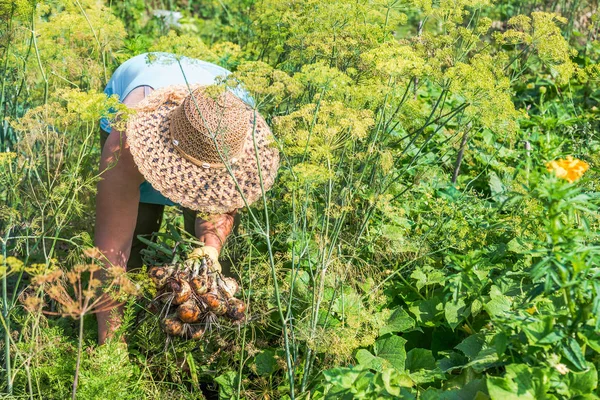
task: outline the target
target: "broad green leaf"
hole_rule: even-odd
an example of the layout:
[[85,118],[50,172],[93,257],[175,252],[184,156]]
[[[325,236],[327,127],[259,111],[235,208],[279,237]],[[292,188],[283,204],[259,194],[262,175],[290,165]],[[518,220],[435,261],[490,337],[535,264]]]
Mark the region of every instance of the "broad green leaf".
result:
[[427,370],[423,369],[412,372],[409,373],[410,378],[418,385],[435,382],[437,380],[442,380],[446,379],[446,375],[437,368],[433,370]]
[[255,365],[257,374],[261,376],[269,376],[275,372],[279,368],[275,357],[276,351],[271,349],[266,349],[261,352],[255,356]]
[[387,392],[391,395],[395,397],[399,397],[401,392],[401,387],[412,387],[414,383],[406,373],[401,373],[394,369],[386,369],[378,376],[381,380],[383,386]]
[[441,300],[437,297],[425,300],[421,300],[413,302],[409,308],[409,311],[414,314],[417,322],[425,326],[432,327],[439,325],[439,321],[443,314],[443,306]]
[[588,369],[589,370],[580,372],[569,372],[567,377],[568,379],[568,386],[572,396],[590,394],[597,388],[598,384],[598,374],[596,368],[592,362],[586,362]]
[[359,313],[362,306],[361,298],[352,288],[346,287],[342,293],[338,294],[332,305],[332,311],[340,315],[355,315]]
[[380,330],[380,336],[390,333],[404,332],[412,330],[415,326],[415,321],[403,308],[399,307],[395,309],[385,325]]
[[466,310],[466,304],[462,298],[455,303],[450,301],[446,303],[444,308],[445,314],[446,319],[448,323],[453,330],[462,322],[467,313]]
[[518,254],[529,254],[531,251],[533,247],[531,244],[518,237],[516,237],[509,241],[507,245],[507,249],[511,252]]
[[471,367],[476,373],[480,373],[493,366],[497,363],[499,358],[496,352],[496,349],[492,347],[483,348],[477,355],[477,356],[464,366],[466,368]]
[[374,369],[375,370],[381,372],[383,369],[384,360],[383,359],[372,354],[366,349],[359,349],[357,352],[355,357],[360,365],[366,368]]
[[422,395],[421,400],[465,400],[488,399],[490,398],[485,394],[487,391],[485,381],[482,379],[475,379],[470,381],[460,389],[450,390],[442,390],[431,387],[426,390]]
[[562,347],[563,354],[567,360],[569,360],[578,371],[583,371],[587,369],[587,365],[581,348],[577,341],[573,337],[568,337],[565,344],[564,342],[561,347]]
[[318,319],[317,324],[322,327],[329,328],[337,326],[341,324],[341,323],[340,319],[332,317],[332,316],[328,309],[320,309],[317,315]]
[[232,371],[228,371],[215,378],[215,382],[219,385],[219,400],[231,400],[235,398],[236,390],[237,390],[238,376],[236,372]]
[[423,288],[423,287],[427,285],[427,276],[423,271],[421,268],[417,268],[411,273],[410,277],[415,281],[415,285],[419,290]]
[[[590,327],[585,327],[577,332],[578,338],[584,342],[588,346],[597,353],[600,353],[600,334],[596,331]],[[600,320],[600,318],[597,319]]]
[[515,382],[503,378],[495,377],[488,377],[486,383],[491,400],[536,400],[532,393],[528,389],[528,388],[520,392]]
[[429,382],[433,382],[438,379],[443,379],[446,377],[437,366],[431,350],[419,348],[416,348],[409,351],[407,355],[406,367],[410,372],[409,374],[410,378],[418,384],[423,384]]
[[367,372],[369,373],[364,373],[358,376],[358,379],[356,379],[351,388],[351,393],[362,394],[367,398],[375,398],[369,395],[379,392],[378,388],[374,387],[375,383],[374,374]]
[[[334,368],[323,372],[324,377],[326,381],[332,384],[341,388],[351,388],[354,384],[354,382],[358,380],[360,376],[365,374],[365,371],[360,368],[345,368],[342,367],[338,368]],[[373,377],[373,374],[369,372],[369,376]]]
[[481,334],[474,334],[476,335],[471,335],[465,339],[459,344],[455,348],[461,351],[470,359],[475,359],[483,347],[485,341],[485,337]]
[[426,286],[435,285],[442,285],[446,279],[446,275],[441,271],[429,266],[424,267],[418,267],[412,272],[410,276],[415,282],[417,289],[421,289]]
[[536,400],[545,398],[549,387],[549,377],[545,376],[544,371],[539,368],[531,368],[524,364],[511,364],[506,367],[506,373],[504,377],[488,377],[486,383],[491,400]]
[[490,293],[491,300],[486,304],[484,306],[485,311],[492,317],[497,316],[501,316],[510,311],[512,301],[509,297],[504,295],[500,291],[496,286],[492,286]]
[[390,362],[392,366],[402,373],[405,370],[406,354],[405,348],[406,340],[399,336],[393,335],[392,336],[380,338],[375,343],[375,354],[379,357]]
[[456,369],[462,368],[468,361],[465,356],[455,351],[451,351],[446,357],[438,361],[438,366],[442,372],[450,372]]
[[508,339],[507,335],[503,332],[498,332],[493,338],[491,342],[491,345],[495,347],[496,353],[499,357],[506,351],[508,344]]
[[472,316],[477,316],[481,311],[483,307],[483,305],[480,299],[476,299],[471,303],[470,308],[470,312]]
[[425,391],[421,393],[420,400],[439,400],[445,395],[444,399],[449,400],[461,400],[459,396],[456,393],[456,391],[445,392],[440,389],[432,387],[428,387]]
[[416,348],[409,351],[406,356],[406,369],[412,372],[422,369],[431,370],[436,368],[436,361],[430,349]]
[[[473,379],[458,391],[459,397],[462,400],[475,400],[479,398],[484,399],[482,398],[489,399],[489,397],[484,393],[487,393],[486,385],[484,379]],[[444,400],[443,396],[441,400]]]
[[498,202],[502,202],[506,200],[507,196],[505,195],[506,191],[506,187],[498,176],[494,171],[489,174],[489,183],[490,191],[494,200]]
[[305,271],[300,270],[295,274],[289,273],[288,276],[289,281],[293,283],[294,287],[294,294],[302,300],[308,299],[311,294],[310,285],[310,275]]
[[558,342],[562,339],[562,332],[554,330],[554,317],[548,316],[542,320],[531,322],[523,326],[523,331],[531,344],[542,345],[549,345]]

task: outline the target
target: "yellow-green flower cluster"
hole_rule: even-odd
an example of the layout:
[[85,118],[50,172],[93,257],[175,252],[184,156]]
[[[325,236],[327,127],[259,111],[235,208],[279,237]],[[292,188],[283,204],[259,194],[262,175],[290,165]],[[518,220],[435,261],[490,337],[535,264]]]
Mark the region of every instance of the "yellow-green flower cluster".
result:
[[369,70],[374,71],[385,77],[393,77],[397,79],[409,80],[423,75],[429,73],[429,68],[423,59],[412,46],[394,41],[392,42],[386,42],[379,46],[361,55],[362,60],[367,64]]
[[20,260],[13,256],[9,256],[5,258],[0,254],[0,276],[4,276],[4,275],[18,272],[23,271],[24,267],[24,263]]
[[341,71],[337,68],[329,66],[322,62],[303,65],[300,72],[296,73],[293,78],[300,82],[305,87],[310,90],[315,90],[322,94],[321,98],[326,99],[334,99],[339,100],[343,99],[352,83],[352,79],[346,74]]
[[194,34],[186,34],[178,35],[175,31],[170,31],[167,35],[159,37],[150,48],[149,50],[153,52],[166,52],[206,61],[215,63],[219,61],[219,57],[206,45],[198,35]]
[[286,149],[289,155],[306,155],[306,159],[319,163],[324,160],[333,159],[336,151],[347,146],[351,146],[355,140],[361,140],[367,136],[369,129],[374,125],[373,113],[369,110],[359,110],[347,108],[341,101],[322,101],[317,104],[312,103],[303,106],[298,110],[286,116],[277,118],[274,125],[276,133],[283,138]]
[[13,256],[8,256],[5,258],[0,254],[0,269],[1,275],[8,274],[12,274],[24,272],[34,277],[46,274],[51,271],[58,269],[57,260],[52,258],[49,263],[36,263],[26,264],[18,258]]
[[[15,68],[25,71],[32,93],[30,99],[43,99],[45,94],[56,99],[60,98],[54,88],[67,86],[100,90],[109,78],[107,62],[122,46],[126,33],[122,23],[103,2],[92,0],[80,0],[76,2],[57,2],[37,3],[36,14],[33,18],[37,51],[36,57],[28,56],[31,50],[28,29],[22,30],[27,40],[16,41],[15,54]],[[44,80],[48,81],[50,89],[46,94]],[[27,67],[23,68],[21,60],[27,60]]]
[[557,78],[559,84],[565,84],[578,70],[576,64],[570,59],[574,54],[568,42],[562,35],[559,25],[567,23],[567,20],[555,13],[539,12],[532,12],[531,17],[520,15],[512,18],[507,22],[511,28],[500,34],[496,34],[495,37],[500,43],[505,44],[522,45],[533,48],[542,62],[550,67],[551,71],[556,74]]
[[12,152],[3,152],[5,153],[0,153],[0,166],[2,166],[10,163],[17,157],[16,153]]
[[259,106],[265,103],[273,103],[277,105],[287,99],[299,95],[302,89],[302,85],[283,71],[274,68],[268,64],[260,61],[242,63],[235,72],[227,77],[227,83],[231,86],[236,86],[242,81],[244,89],[248,90]]
[[504,76],[502,69],[506,58],[498,56],[494,57],[488,54],[475,55],[469,63],[460,62],[448,70],[446,76],[451,82],[450,89],[454,94],[463,98],[465,102],[469,104],[465,111],[469,115],[479,120],[482,125],[497,132],[502,131],[511,133],[516,131],[517,127],[516,121],[518,114],[512,102],[510,80]]

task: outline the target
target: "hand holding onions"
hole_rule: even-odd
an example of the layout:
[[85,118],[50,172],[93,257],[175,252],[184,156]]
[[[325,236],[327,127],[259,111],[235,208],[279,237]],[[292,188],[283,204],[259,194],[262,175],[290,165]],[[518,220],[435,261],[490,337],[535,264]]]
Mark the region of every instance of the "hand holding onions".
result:
[[165,304],[161,315],[163,319],[162,328],[168,335],[184,337],[190,339],[200,339],[208,325],[220,318],[226,318],[233,321],[240,321],[245,318],[246,304],[235,296],[239,289],[239,285],[235,279],[221,276],[221,267],[218,261],[218,252],[214,247],[206,246],[194,250],[184,262],[175,266],[169,265],[151,267],[148,274],[158,291],[155,299]]

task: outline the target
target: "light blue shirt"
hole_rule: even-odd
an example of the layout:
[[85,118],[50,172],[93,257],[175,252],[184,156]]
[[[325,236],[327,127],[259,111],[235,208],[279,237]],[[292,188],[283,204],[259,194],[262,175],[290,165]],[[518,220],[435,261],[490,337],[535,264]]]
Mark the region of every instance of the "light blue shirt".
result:
[[[188,84],[200,84],[207,85],[214,84],[217,78],[229,75],[230,71],[209,62],[178,56],[168,53],[144,53],[129,59],[116,69],[103,92],[108,96],[117,95],[121,101],[134,89],[141,86],[147,86],[157,89],[165,86],[186,84],[186,79]],[[153,204],[176,205],[151,186],[147,181],[140,186],[140,202]],[[241,89],[235,89],[231,91],[248,104],[253,106],[254,102],[247,92]],[[103,130],[110,133],[111,129],[110,122],[105,118],[101,118],[100,125]]]

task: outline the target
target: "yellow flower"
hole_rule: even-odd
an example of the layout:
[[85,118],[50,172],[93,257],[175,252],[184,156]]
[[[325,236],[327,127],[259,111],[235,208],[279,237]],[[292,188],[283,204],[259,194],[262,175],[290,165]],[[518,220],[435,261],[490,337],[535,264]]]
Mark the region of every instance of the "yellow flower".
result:
[[14,273],[21,272],[24,267],[24,263],[20,260],[13,256],[9,256],[5,259],[0,254],[0,276],[6,273]]
[[526,313],[527,311],[530,315],[534,315],[537,310],[537,309],[535,305],[531,307],[527,309],[526,308]]
[[566,159],[561,159],[549,162],[546,165],[548,171],[553,172],[558,177],[566,180],[572,183],[579,179],[589,169],[589,165],[585,162],[581,160],[572,158],[571,156],[567,156]]
[[17,154],[13,152],[3,152],[5,153],[0,153],[0,165],[7,163],[5,164],[7,164],[16,158]]

